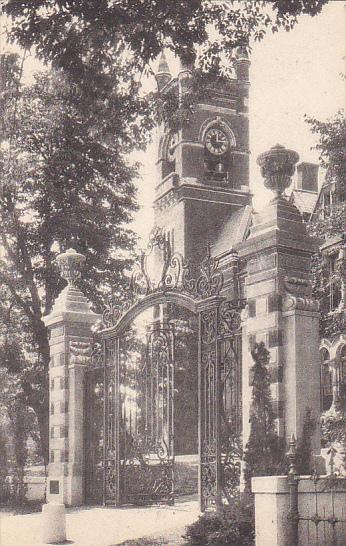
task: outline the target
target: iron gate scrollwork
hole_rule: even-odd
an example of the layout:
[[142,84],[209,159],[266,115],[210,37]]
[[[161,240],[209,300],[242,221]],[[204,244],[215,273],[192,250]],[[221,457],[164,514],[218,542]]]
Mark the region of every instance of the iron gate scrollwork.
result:
[[84,404],[84,443],[85,447],[84,454],[85,478],[84,485],[86,503],[100,503],[103,499],[103,460],[104,438],[104,375],[103,352],[100,346],[96,345],[92,354],[91,362],[84,376],[84,398],[88,402]]
[[101,388],[103,405],[103,434],[102,438],[103,458],[101,465],[103,472],[103,502],[117,505],[126,503],[139,504],[154,502],[174,502],[174,324],[152,315],[152,324],[147,327],[146,338],[142,343],[133,339],[134,319],[143,311],[155,305],[181,305],[198,317],[199,327],[198,337],[199,441],[199,484],[200,506],[203,511],[218,509],[227,495],[228,466],[227,446],[222,438],[224,426],[239,427],[241,416],[241,400],[239,394],[241,388],[240,359],[240,304],[227,302],[220,294],[223,287],[223,276],[217,259],[212,257],[209,245],[206,257],[198,267],[192,267],[177,253],[172,252],[170,240],[159,229],[152,234],[149,244],[132,276],[128,301],[125,305],[118,305],[115,298],[111,298],[103,316],[105,328],[101,333],[103,358],[103,384]]
[[200,334],[200,370],[199,374],[200,414],[200,497],[201,510],[216,509],[221,503],[219,483],[220,463],[220,449],[219,440],[220,420],[219,403],[220,369],[218,355],[217,337],[218,325],[218,306],[214,306],[201,311],[199,328]]
[[146,344],[138,353],[138,347],[131,347],[131,338],[123,337],[120,342],[119,376],[120,382],[120,443],[121,449],[119,465],[121,503],[140,504],[154,502],[172,502],[174,498],[174,447],[173,443],[174,359],[174,325],[156,322],[147,329]]
[[199,383],[200,401],[200,477],[201,485],[201,511],[219,509],[225,500],[230,502],[232,492],[238,484],[236,483],[239,472],[241,453],[239,442],[242,414],[241,399],[241,310],[244,305],[244,301],[222,301],[215,299],[214,303],[200,312],[200,379]]
[[221,492],[223,500],[230,503],[239,485],[240,475],[240,465],[242,454],[241,438],[242,424],[242,365],[241,312],[245,305],[245,300],[234,300],[232,301],[225,301],[220,304],[218,337],[219,343],[220,377],[220,429],[221,473],[220,479],[221,483]]

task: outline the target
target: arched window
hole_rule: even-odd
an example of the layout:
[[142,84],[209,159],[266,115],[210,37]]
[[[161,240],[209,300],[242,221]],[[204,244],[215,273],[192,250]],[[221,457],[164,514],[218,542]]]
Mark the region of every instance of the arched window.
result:
[[320,352],[320,383],[321,387],[320,391],[321,395],[321,410],[324,411],[330,409],[333,400],[332,381],[332,372],[329,365],[330,361],[330,356],[328,351],[324,347]]
[[336,266],[338,257],[338,253],[333,253],[329,258],[329,268],[330,290],[330,310],[332,311],[337,309],[340,303],[341,299],[340,277],[335,273],[337,273]]

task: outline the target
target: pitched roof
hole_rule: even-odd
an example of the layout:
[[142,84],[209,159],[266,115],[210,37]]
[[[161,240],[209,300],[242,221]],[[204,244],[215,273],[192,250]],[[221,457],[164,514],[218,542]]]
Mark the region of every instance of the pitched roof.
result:
[[318,196],[318,194],[314,192],[307,191],[294,189],[291,194],[290,200],[298,209],[301,213],[305,213],[312,214],[314,210]]
[[212,252],[215,257],[231,249],[236,244],[244,240],[251,220],[252,206],[247,205],[235,211],[234,211],[224,224],[217,235],[213,245]]

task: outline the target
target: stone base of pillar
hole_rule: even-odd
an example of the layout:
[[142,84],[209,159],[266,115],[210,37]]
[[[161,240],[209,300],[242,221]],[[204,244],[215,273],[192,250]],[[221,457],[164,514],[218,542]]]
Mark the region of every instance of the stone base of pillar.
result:
[[256,546],[292,546],[289,542],[289,525],[287,515],[289,512],[289,494],[287,476],[270,476],[268,477],[257,477],[252,479],[252,491],[255,496],[255,518],[256,540]]
[[65,483],[65,479],[66,479],[64,475],[61,476],[57,475],[48,475],[47,480],[46,494],[47,502],[57,504],[65,504],[65,492],[66,488]]
[[65,505],[56,503],[50,503],[42,506],[42,512],[43,534],[42,539],[44,544],[54,544],[61,543],[66,541],[66,524]]
[[66,479],[66,494],[65,496],[66,500],[66,504],[70,506],[79,506],[83,504],[83,477],[79,475],[75,476],[68,476]]

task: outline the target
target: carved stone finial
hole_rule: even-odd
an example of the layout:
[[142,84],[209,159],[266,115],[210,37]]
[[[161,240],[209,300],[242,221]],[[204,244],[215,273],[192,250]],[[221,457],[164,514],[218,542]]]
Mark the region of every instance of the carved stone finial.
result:
[[86,260],[85,256],[77,252],[72,248],[70,248],[65,252],[57,256],[56,260],[60,269],[61,275],[67,282],[69,287],[75,287],[76,280],[80,277],[81,273],[81,266]]
[[258,156],[257,163],[261,168],[261,174],[264,179],[264,186],[276,193],[276,198],[279,198],[286,188],[290,187],[292,177],[295,171],[295,165],[299,160],[299,155],[295,151],[287,149],[284,146],[277,144],[268,151],[263,153]]

